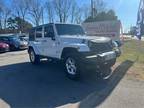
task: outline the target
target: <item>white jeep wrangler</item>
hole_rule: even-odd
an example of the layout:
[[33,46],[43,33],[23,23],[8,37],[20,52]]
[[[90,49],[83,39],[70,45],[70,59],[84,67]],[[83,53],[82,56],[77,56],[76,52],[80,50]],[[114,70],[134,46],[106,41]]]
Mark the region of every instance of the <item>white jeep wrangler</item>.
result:
[[69,78],[74,79],[75,79],[79,78],[82,68],[91,69],[92,69],[99,73],[102,77],[106,77],[110,75],[111,71],[111,67],[115,64],[116,60],[120,53],[118,49],[115,44],[113,44],[112,40],[108,38],[91,36],[86,36],[84,31],[82,27],[80,25],[68,24],[59,24],[49,23],[51,24],[42,25],[31,29],[29,33],[29,46],[28,51],[31,63],[36,64],[40,63],[41,59],[42,58],[46,58],[55,60],[55,59],[63,61],[65,69],[66,74]]

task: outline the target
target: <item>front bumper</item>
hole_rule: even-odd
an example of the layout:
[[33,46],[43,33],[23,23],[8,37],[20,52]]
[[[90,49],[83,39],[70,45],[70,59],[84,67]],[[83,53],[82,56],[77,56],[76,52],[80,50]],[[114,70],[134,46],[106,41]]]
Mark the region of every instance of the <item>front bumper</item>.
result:
[[96,54],[92,56],[86,56],[85,54],[81,55],[81,59],[80,64],[81,67],[85,67],[87,69],[95,69],[108,68],[112,67],[115,63],[116,61],[117,55],[115,51],[112,51],[108,52],[100,54]]
[[9,50],[9,48],[0,48],[0,53],[8,52]]
[[20,45],[19,48],[20,50],[27,49],[29,47],[26,45]]

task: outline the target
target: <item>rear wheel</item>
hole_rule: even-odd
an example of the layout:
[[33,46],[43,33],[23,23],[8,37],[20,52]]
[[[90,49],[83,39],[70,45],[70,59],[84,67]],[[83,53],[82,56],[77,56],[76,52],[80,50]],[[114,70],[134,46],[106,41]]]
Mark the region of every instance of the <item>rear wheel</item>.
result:
[[71,80],[75,80],[79,79],[80,75],[80,71],[78,63],[78,59],[75,55],[69,54],[71,55],[66,55],[65,59],[64,60],[65,71],[68,78],[73,79]]
[[29,57],[32,64],[39,64],[40,63],[40,59],[39,55],[36,55],[33,49],[30,49],[29,52]]

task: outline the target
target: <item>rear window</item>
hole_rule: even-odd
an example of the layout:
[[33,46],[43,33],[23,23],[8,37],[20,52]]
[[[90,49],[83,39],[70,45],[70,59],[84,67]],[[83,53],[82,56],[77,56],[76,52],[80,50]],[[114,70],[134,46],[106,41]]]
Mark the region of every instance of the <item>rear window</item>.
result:
[[29,39],[30,41],[34,41],[35,39],[35,29],[33,29],[29,31]]
[[42,27],[38,28],[36,30],[36,38],[41,38],[42,36]]

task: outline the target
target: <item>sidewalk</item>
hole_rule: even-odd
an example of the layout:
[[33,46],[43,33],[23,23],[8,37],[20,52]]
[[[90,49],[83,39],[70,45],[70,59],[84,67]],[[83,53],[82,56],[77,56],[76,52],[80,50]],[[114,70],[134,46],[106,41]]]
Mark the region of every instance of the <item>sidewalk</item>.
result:
[[104,102],[100,104],[98,108],[142,108],[143,105],[144,107],[144,82],[142,82],[129,80],[128,81],[125,77],[115,89],[112,93]]

